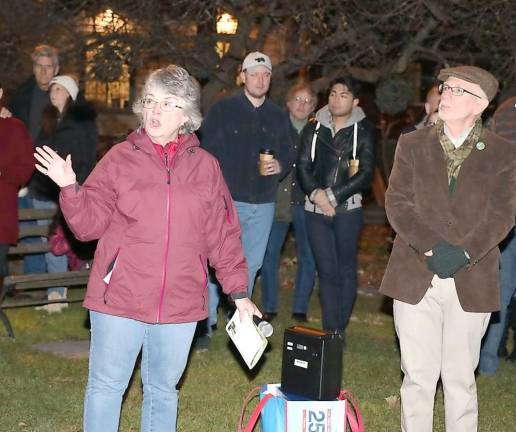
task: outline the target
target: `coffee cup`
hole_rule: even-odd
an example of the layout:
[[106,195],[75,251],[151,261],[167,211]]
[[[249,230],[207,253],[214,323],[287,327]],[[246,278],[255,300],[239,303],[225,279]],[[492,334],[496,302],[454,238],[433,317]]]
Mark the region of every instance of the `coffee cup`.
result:
[[270,149],[261,149],[259,155],[259,171],[260,175],[265,176],[269,175],[269,174],[266,169],[266,162],[268,162],[274,160],[274,152]]
[[348,173],[349,177],[351,177],[355,175],[358,172],[359,168],[359,160],[357,159],[352,159],[348,161]]

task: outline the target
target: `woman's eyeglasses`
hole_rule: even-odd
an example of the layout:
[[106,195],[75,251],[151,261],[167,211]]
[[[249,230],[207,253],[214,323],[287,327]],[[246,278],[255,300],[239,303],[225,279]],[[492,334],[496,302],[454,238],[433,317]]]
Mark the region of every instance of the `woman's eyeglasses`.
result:
[[184,108],[181,106],[177,105],[175,101],[166,99],[162,101],[159,102],[153,99],[149,98],[143,98],[142,101],[143,108],[148,109],[152,109],[157,105],[155,104],[159,104],[160,109],[165,112],[171,112],[177,109],[179,110]]

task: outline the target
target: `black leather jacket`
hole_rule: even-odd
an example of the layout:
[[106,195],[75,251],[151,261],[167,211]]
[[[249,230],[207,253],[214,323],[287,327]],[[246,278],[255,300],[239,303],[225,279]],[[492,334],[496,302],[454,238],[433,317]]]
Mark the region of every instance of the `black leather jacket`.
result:
[[[357,156],[359,163],[359,172],[349,179],[347,161],[352,159],[353,139],[354,128],[353,124],[338,131],[333,138],[330,129],[322,125],[315,131],[317,122],[309,125],[303,131],[297,165],[298,180],[301,186],[308,196],[317,188],[325,189],[330,187],[339,206],[354,194],[362,192],[369,187],[373,177],[375,156],[375,128],[365,119],[358,121]],[[311,158],[311,147],[314,132],[317,136],[314,162]]]

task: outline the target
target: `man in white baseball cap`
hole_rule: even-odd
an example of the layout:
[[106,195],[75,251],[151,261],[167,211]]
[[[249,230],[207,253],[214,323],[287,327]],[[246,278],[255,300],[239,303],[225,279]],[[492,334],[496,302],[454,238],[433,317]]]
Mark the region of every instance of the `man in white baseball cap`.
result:
[[[244,59],[240,74],[244,89],[233,96],[221,100],[208,111],[200,130],[201,146],[215,156],[219,161],[238,213],[241,227],[241,238],[249,272],[248,287],[248,297],[252,295],[255,277],[262,264],[273,220],[276,196],[279,180],[287,174],[293,162],[294,155],[291,151],[289,121],[287,113],[266,97],[270,87],[272,72],[271,60],[266,54],[259,52],[251,52]],[[219,298],[218,287],[215,283],[209,282],[209,328],[216,323]],[[261,174],[258,167],[260,149],[266,149],[274,155],[271,161],[265,162]]]

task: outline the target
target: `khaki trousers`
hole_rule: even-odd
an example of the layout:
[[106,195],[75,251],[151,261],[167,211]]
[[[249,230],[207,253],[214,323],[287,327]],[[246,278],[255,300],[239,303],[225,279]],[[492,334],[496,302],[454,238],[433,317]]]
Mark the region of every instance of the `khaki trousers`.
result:
[[445,423],[447,432],[474,432],[478,430],[478,409],[475,377],[474,372],[478,364],[481,340],[486,330],[491,313],[477,313],[465,312],[459,303],[453,278],[441,279],[435,276],[426,294],[418,304],[412,305],[394,300],[394,321],[401,348],[401,367],[404,377],[400,392],[401,398],[401,431],[406,432],[433,432],[433,410],[437,382],[441,376],[443,386],[445,409]]

